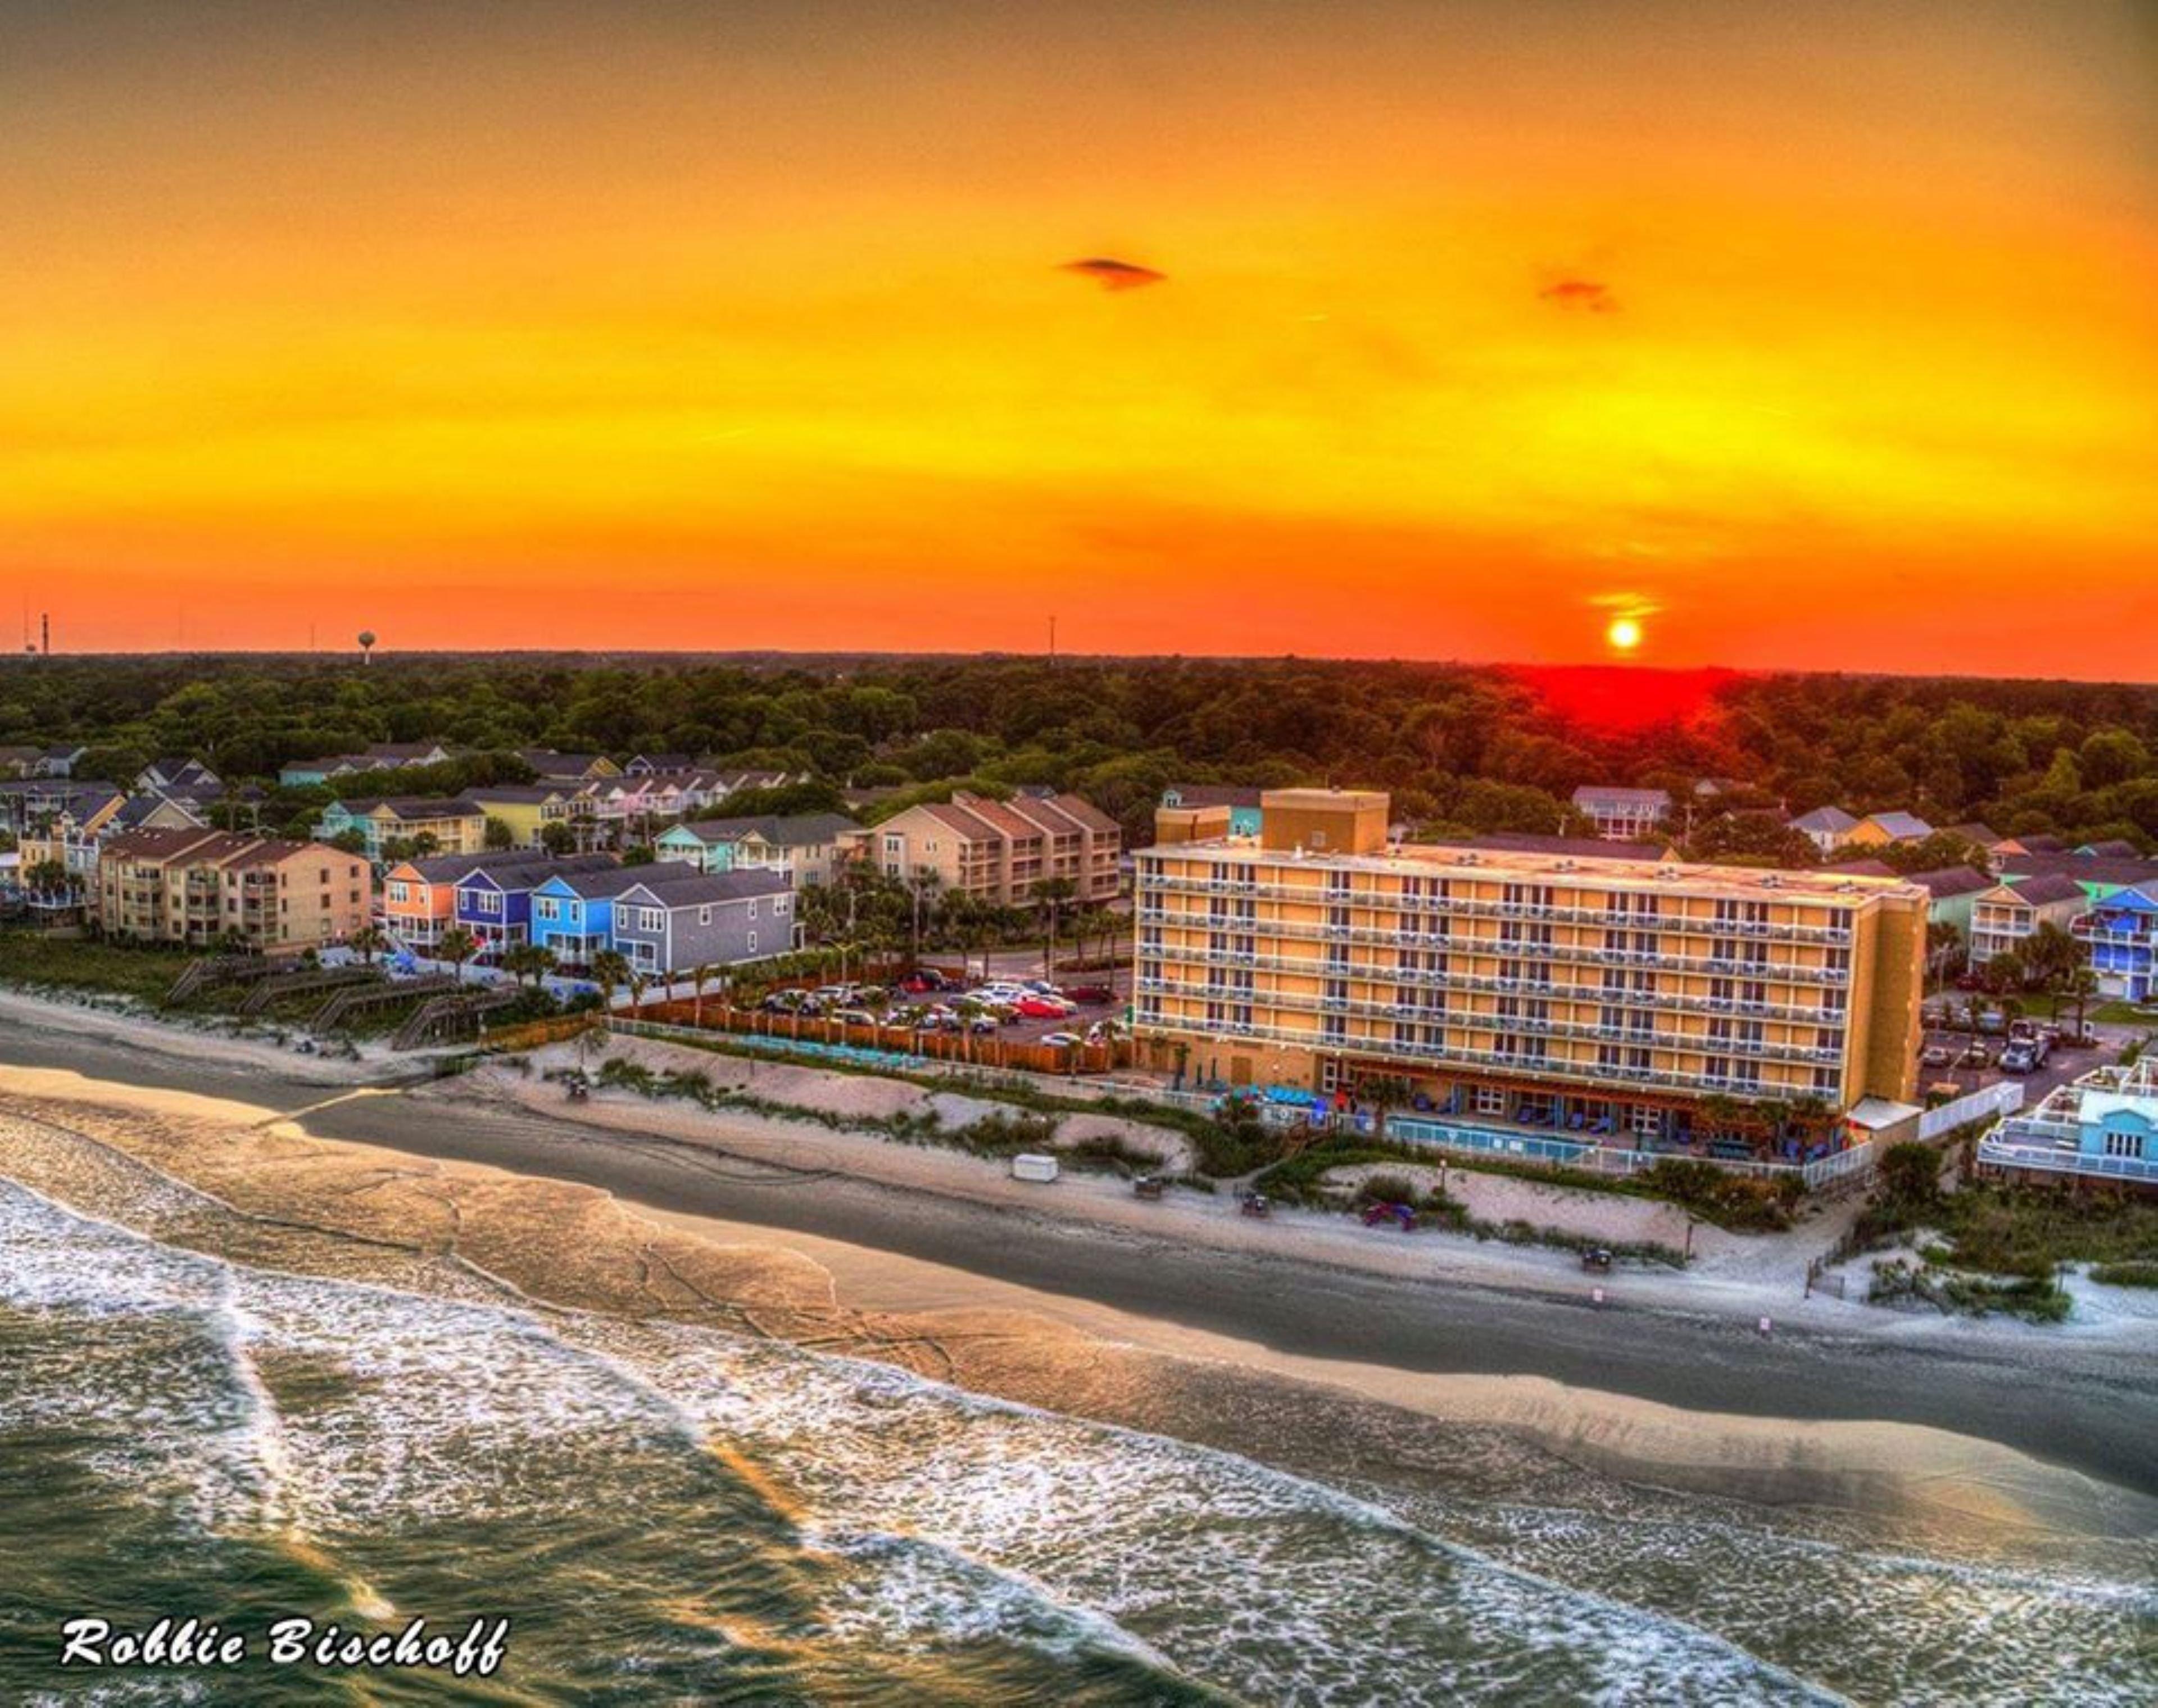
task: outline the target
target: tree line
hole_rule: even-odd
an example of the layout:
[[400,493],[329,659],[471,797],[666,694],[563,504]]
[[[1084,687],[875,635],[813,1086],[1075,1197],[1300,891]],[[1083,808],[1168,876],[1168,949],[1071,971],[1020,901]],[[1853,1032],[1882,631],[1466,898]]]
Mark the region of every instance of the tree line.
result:
[[829,808],[846,788],[885,792],[869,817],[963,786],[995,793],[1042,784],[1082,792],[1143,839],[1161,789],[1174,781],[1266,786],[1329,782],[1388,787],[1400,815],[1442,830],[1557,832],[1582,828],[1566,797],[1584,782],[1664,787],[1678,803],[1678,828],[1740,857],[1799,861],[1804,854],[1748,818],[1748,808],[1912,809],[1941,826],[1980,818],[2001,833],[2158,841],[2158,689],[2140,686],[1919,678],[1606,673],[1605,695],[1634,714],[1610,719],[1582,709],[1570,673],[1463,665],[1333,661],[946,658],[609,659],[532,655],[382,656],[366,669],[344,658],[246,656],[11,659],[0,666],[0,746],[80,741],[93,749],[82,771],[122,782],[160,754],[196,754],[230,780],[271,780],[284,762],[386,742],[438,739],[476,756],[423,772],[362,776],[311,795],[273,793],[267,816],[280,828],[338,794],[436,791],[522,776],[514,749],[684,753],[724,766],[810,771],[816,782],[729,812]]

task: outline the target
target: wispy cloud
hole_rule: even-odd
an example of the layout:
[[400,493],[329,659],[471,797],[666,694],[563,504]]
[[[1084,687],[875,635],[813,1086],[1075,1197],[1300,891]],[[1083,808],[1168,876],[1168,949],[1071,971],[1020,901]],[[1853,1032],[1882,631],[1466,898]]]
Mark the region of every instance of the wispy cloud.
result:
[[1562,309],[1597,313],[1617,312],[1619,305],[1607,284],[1590,280],[1570,277],[1557,281],[1538,292],[1541,298]]
[[1095,257],[1064,263],[1060,270],[1093,278],[1110,291],[1128,290],[1165,281],[1167,275],[1150,268],[1112,258]]

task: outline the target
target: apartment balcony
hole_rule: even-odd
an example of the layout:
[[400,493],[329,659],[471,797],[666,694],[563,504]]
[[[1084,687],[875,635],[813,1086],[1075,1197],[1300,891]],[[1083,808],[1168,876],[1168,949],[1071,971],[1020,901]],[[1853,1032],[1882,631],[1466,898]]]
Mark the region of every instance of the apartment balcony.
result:
[[1394,892],[1355,887],[1335,889],[1258,881],[1172,878],[1143,866],[1139,886],[1143,893],[1159,890],[1195,894],[1261,897],[1312,906],[1340,906],[1395,914],[1422,912],[1590,925],[1612,929],[1671,931],[1712,936],[1739,935],[1833,944],[1851,942],[1850,926],[1689,916],[1662,911],[1646,914],[1603,908],[1460,897],[1415,898]]
[[1844,1051],[1839,1047],[1615,1027],[1598,1023],[1380,1002],[1361,998],[1296,994],[1224,986],[1187,983],[1157,978],[1139,979],[1136,988],[1141,993],[1297,1012],[1350,1015],[1391,1024],[1402,1023],[1465,1030],[1505,1031],[1624,1048],[1655,1049],[1701,1056],[1724,1055],[1778,1062],[1810,1069],[1841,1064]]
[[[1495,993],[1534,995],[1551,1000],[1627,1007],[1642,1007],[1783,1021],[1839,1029],[1848,1023],[1847,1011],[1802,1004],[1756,1002],[1701,994],[1608,989],[1599,983],[1554,983],[1476,973],[1453,965],[1440,970],[1368,965],[1330,965],[1318,959],[1199,947],[1190,945],[1142,944],[1141,954],[1171,962],[1283,973],[1313,979],[1344,978],[1370,985],[1415,985]],[[1453,959],[1464,962],[1473,957],[1457,954]]]

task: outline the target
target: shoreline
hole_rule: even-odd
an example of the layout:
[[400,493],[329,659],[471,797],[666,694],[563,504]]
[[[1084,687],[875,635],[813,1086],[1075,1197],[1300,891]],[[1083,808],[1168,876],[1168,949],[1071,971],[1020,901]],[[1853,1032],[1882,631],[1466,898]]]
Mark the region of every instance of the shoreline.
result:
[[[1680,1299],[1633,1301],[1621,1277],[1605,1313],[1555,1289],[1523,1284],[1514,1259],[1436,1287],[1404,1287],[1402,1277],[1295,1250],[1198,1249],[1140,1228],[998,1208],[842,1174],[804,1190],[803,1157],[781,1164],[732,1133],[626,1146],[601,1125],[450,1094],[312,1081],[198,1052],[168,1067],[76,1026],[0,1045],[0,1058],[77,1072],[153,1098],[172,1090],[221,1097],[325,1139],[350,1142],[452,1168],[475,1164],[527,1182],[573,1182],[611,1195],[628,1213],[695,1234],[835,1260],[829,1272],[872,1289],[850,1303],[871,1311],[931,1309],[980,1309],[984,1298],[1150,1353],[1266,1372],[1436,1415],[1461,1408],[1558,1438],[1550,1408],[1633,1411],[1631,1448],[1701,1427],[1783,1426],[1782,1458],[1804,1457],[1796,1437],[1836,1429],[1911,1429],[1967,1445],[1991,1443],[2057,1470],[2158,1496],[2145,1444],[2157,1406],[2147,1353],[2015,1325],[2008,1334],[1943,1319],[1921,1323],[1826,1300],[1820,1321],[1779,1318],[1777,1335],[1764,1342],[1693,1277],[1674,1277]],[[1405,1242],[1345,1226],[1336,1243],[1401,1259]],[[997,1171],[963,1155],[885,1148],[966,1164],[995,1179]],[[1695,1463],[1667,1442],[1647,1463]],[[1590,1442],[1582,1447],[1617,1455],[1624,1432]],[[1882,1320],[1867,1334],[1835,1316],[1859,1313]],[[1417,1239],[1433,1251],[1471,1242],[1433,1235]],[[655,1106],[639,1104],[638,1130],[650,1140]],[[767,1145],[800,1147],[802,1136],[765,1134]],[[1147,1215],[1161,1207],[1114,1199]]]

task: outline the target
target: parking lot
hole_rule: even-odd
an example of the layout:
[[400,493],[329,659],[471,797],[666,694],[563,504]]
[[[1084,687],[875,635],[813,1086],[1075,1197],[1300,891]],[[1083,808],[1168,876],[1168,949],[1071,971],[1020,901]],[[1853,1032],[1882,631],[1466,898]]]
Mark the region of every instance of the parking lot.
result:
[[[916,992],[895,987],[888,991],[887,1017],[895,1019],[916,1004],[935,1010],[954,1011],[962,998],[988,986],[1010,987],[995,1012],[1004,1017],[991,1035],[1009,1044],[1034,1044],[1061,1033],[1083,1036],[1099,1022],[1123,1019],[1130,989],[1130,971],[1063,973],[1053,983],[1061,990],[1100,989],[1107,993],[1107,999],[1079,1000],[1070,1013],[1029,1014],[1014,1011],[1025,998],[1014,988],[1043,978],[1040,952],[1008,952],[974,960],[969,978],[951,982],[946,988]],[[813,992],[823,1011],[835,1014],[860,1004],[859,994],[839,995],[835,987]],[[945,971],[953,974],[961,971],[956,962]]]
[[[2035,1104],[2055,1088],[2102,1065],[2116,1060],[2122,1047],[2141,1035],[2134,1028],[2093,1026],[2099,1041],[2093,1047],[2058,1046],[2053,1049],[2042,1066],[2021,1075],[2004,1073],[1997,1064],[2008,1040],[2004,1032],[1973,1034],[1966,1026],[1928,1026],[1921,1049],[1928,1054],[1941,1049],[1949,1051],[1951,1066],[1928,1066],[1922,1054],[1919,1076],[1920,1091],[1936,1085],[1955,1085],[1959,1094],[2014,1078],[2024,1086],[2026,1107]],[[1975,1042],[1985,1050],[1986,1060],[1985,1066],[1964,1063],[1964,1057]]]

